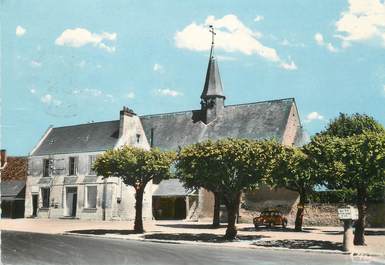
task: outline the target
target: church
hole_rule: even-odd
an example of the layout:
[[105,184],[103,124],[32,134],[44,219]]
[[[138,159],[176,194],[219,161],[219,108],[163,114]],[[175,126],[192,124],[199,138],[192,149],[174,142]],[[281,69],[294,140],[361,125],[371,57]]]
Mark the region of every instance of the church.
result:
[[[225,138],[274,139],[285,145],[302,145],[305,139],[294,97],[290,98],[233,105],[225,105],[226,98],[222,85],[218,63],[214,55],[214,43],[212,43],[204,86],[200,98],[200,109],[140,116],[127,107],[123,107],[117,120],[90,123],[61,127],[50,127],[30,153],[28,160],[28,172],[25,201],[25,216],[43,218],[73,218],[93,220],[133,220],[135,213],[134,207],[135,203],[133,188],[125,186],[119,178],[113,177],[104,179],[92,170],[92,164],[98,156],[107,150],[127,145],[135,146],[147,149],[156,147],[162,150],[177,150],[187,145],[211,139],[215,140]],[[178,180],[172,179],[154,183],[148,183],[145,190],[143,206],[143,219],[174,219],[201,220],[212,216],[214,200],[212,194],[204,190],[197,192],[185,190]],[[295,200],[297,196],[284,191],[269,197],[261,191],[265,201],[285,204],[288,199]]]

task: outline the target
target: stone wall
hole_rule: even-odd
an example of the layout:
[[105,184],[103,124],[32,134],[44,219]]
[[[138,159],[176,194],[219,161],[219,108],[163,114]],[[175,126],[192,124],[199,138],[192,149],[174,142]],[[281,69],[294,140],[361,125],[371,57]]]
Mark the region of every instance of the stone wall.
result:
[[[342,224],[338,218],[337,209],[344,205],[340,204],[322,204],[318,203],[316,204],[307,204],[305,207],[304,222],[304,226],[341,226]],[[367,218],[367,227],[385,227],[385,203],[369,203],[368,207]],[[258,216],[263,209],[266,208],[264,203],[260,204],[256,204],[254,209],[250,209],[241,208],[240,211],[240,219],[239,219],[241,223],[252,223],[253,217]],[[286,206],[281,204],[279,205],[277,204],[274,208],[280,210],[288,219],[288,225],[294,225],[295,218],[297,209],[296,204],[291,207]]]

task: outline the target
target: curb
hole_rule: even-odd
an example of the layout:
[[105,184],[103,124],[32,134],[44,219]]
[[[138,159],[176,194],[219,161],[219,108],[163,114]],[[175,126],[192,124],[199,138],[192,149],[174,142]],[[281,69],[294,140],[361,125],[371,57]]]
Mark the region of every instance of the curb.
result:
[[211,243],[195,241],[178,240],[169,240],[151,239],[147,239],[139,237],[138,238],[120,237],[105,235],[82,234],[67,232],[62,233],[62,235],[83,237],[90,238],[108,239],[117,240],[128,240],[135,241],[148,242],[168,244],[189,245],[202,246],[207,246],[219,248],[228,248],[251,249],[269,250],[278,251],[294,251],[307,253],[328,254],[348,255],[356,257],[363,257],[361,258],[370,257],[381,257],[385,258],[385,256],[379,254],[367,253],[362,253],[354,252],[350,253],[337,250],[330,250],[308,249],[292,249],[281,247],[269,247],[250,245],[223,245],[219,243]]

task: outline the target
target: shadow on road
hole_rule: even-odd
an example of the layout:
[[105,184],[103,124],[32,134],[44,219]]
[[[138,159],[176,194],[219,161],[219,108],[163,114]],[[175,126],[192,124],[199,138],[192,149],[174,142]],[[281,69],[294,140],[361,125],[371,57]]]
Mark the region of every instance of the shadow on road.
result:
[[384,236],[385,234],[385,230],[366,230],[365,233],[365,235],[372,236]]
[[176,228],[180,228],[197,229],[214,229],[223,228],[227,226],[223,224],[218,227],[214,227],[210,224],[157,224],[157,226],[167,227]]
[[91,230],[90,229],[86,230],[77,230],[67,231],[71,233],[84,234],[102,235],[109,234],[113,234],[124,235],[135,234],[137,233],[133,230],[120,230],[102,229],[95,229]]
[[314,240],[272,240],[270,241],[259,241],[252,244],[253,245],[257,246],[270,247],[279,247],[293,249],[309,249],[330,250],[341,250],[342,252],[342,244],[328,241]]
[[[385,234],[385,230],[365,230],[365,235],[368,236],[384,236]],[[343,231],[327,230],[325,231],[321,231],[325,234],[330,235],[342,235],[343,233]]]
[[274,227],[268,228],[270,227],[262,227],[262,226],[256,229],[255,228],[253,225],[252,227],[248,227],[240,228],[239,231],[261,231],[278,232],[291,232],[306,233],[310,233],[311,230],[315,230],[317,229],[309,228],[305,228],[301,231],[299,232],[294,230],[294,228],[290,228]]
[[[172,234],[156,233],[158,234],[153,234],[145,235],[144,238],[147,239],[168,240],[173,240],[178,241],[176,240],[191,241],[212,242],[220,243],[229,242],[225,240],[224,239],[223,235],[210,234],[206,233],[195,234],[183,233],[176,233]],[[259,240],[263,237],[258,235],[240,235],[237,237],[237,241],[250,240]]]

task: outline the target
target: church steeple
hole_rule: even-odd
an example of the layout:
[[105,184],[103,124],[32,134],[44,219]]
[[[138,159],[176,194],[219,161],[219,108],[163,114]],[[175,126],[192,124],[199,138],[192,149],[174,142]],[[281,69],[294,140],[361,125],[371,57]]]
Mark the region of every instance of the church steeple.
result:
[[213,26],[210,25],[210,31],[212,34],[212,40],[209,61],[206,76],[204,87],[203,91],[201,95],[201,109],[203,113],[204,122],[207,124],[214,120],[219,116],[223,115],[224,102],[225,98],[224,94],[218,66],[216,59],[214,55],[214,38],[215,34]]

